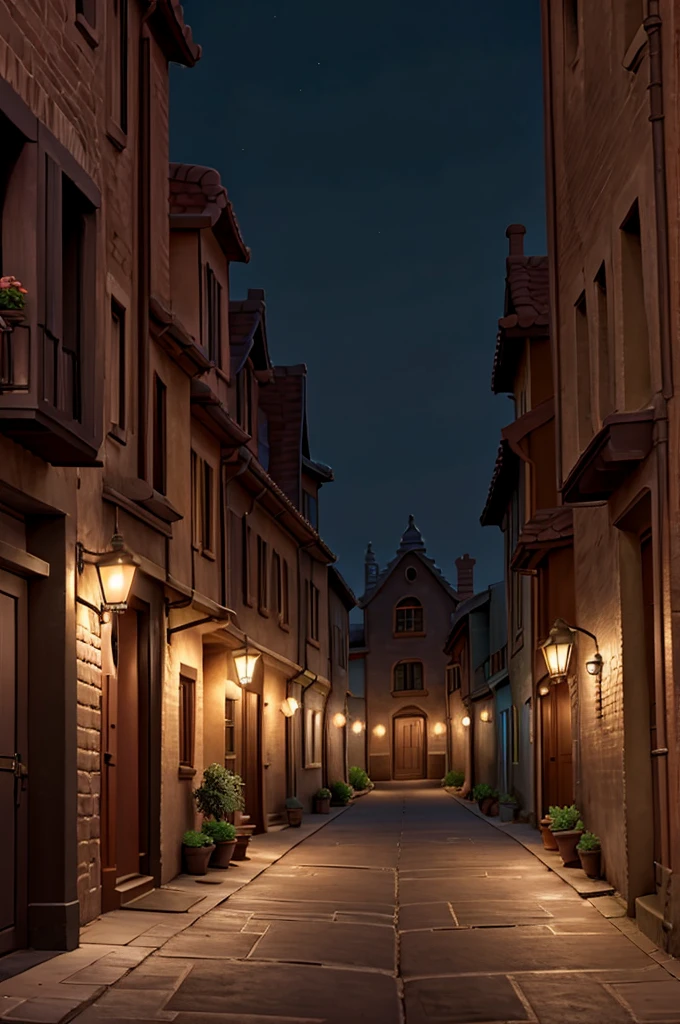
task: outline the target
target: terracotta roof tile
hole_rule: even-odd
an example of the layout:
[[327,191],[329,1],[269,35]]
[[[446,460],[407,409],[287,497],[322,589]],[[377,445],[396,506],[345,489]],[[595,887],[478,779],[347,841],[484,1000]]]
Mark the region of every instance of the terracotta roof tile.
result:
[[561,506],[556,508],[539,510],[522,528],[511,563],[511,568],[516,571],[532,572],[552,548],[568,546],[573,540],[573,509],[568,506]]
[[212,228],[223,250],[229,259],[240,262],[249,262],[250,251],[245,244],[226,189],[222,184],[218,171],[204,166],[181,163],[171,163],[169,167],[169,202],[171,225],[176,228],[208,226]]
[[[185,21],[183,8],[179,0],[159,0],[155,8],[151,13],[153,25],[161,27],[161,44],[167,59],[191,68],[200,59],[202,51],[200,46],[194,42],[191,28]],[[151,0],[146,0],[148,8]]]
[[512,489],[516,482],[519,458],[512,450],[507,440],[502,440],[498,452],[485,506],[480,518],[481,526],[502,526],[503,520]]

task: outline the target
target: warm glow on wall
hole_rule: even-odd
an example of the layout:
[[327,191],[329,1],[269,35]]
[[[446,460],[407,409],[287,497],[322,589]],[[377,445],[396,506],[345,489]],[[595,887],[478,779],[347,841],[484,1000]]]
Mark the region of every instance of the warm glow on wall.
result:
[[363,732],[364,727],[364,723],[360,721],[355,721],[352,726],[352,730],[354,734],[359,735]]
[[337,728],[343,728],[346,724],[346,716],[341,713],[336,713],[332,719],[333,723]]
[[295,714],[299,707],[298,701],[293,697],[288,697],[281,703],[281,710],[285,717],[290,718]]
[[437,736],[441,736],[446,732],[446,728],[445,724],[441,722],[437,722],[434,726],[433,732]]
[[386,729],[384,725],[380,724],[373,729],[373,735],[379,738],[383,738],[386,734]]
[[489,723],[491,719],[491,715],[490,711],[485,709],[481,711],[480,716],[480,720],[485,723]]
[[538,688],[538,692],[540,696],[547,696],[550,691],[550,685],[546,682],[542,682]]
[[467,715],[466,715],[461,719],[461,723],[465,728],[469,727],[471,723],[471,718]]

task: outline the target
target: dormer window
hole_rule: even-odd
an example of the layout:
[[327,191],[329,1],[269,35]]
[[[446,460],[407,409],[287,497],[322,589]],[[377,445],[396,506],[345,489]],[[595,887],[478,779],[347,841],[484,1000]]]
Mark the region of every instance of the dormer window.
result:
[[251,377],[249,368],[246,365],[238,375],[236,383],[237,397],[237,420],[242,429],[252,436],[252,410]]
[[310,524],[314,529],[318,529],[318,498],[306,490],[303,490],[303,516]]
[[221,332],[221,320],[222,288],[212,268],[206,263],[205,270],[205,337],[206,341],[205,346],[208,356],[215,365],[220,366]]
[[421,603],[416,597],[406,597],[399,602],[395,609],[395,634],[422,634],[424,630],[423,627],[423,608]]

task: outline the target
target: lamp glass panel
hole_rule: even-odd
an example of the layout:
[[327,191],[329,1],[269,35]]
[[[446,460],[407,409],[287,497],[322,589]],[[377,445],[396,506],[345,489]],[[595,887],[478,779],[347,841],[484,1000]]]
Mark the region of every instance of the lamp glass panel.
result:
[[571,642],[561,643],[548,643],[542,648],[549,673],[553,678],[561,677],[566,675],[573,646]]
[[260,657],[259,652],[246,652],[234,656],[234,661],[238,677],[241,685],[247,685],[251,683],[254,675],[255,666]]
[[136,565],[122,557],[118,560],[97,566],[104,606],[113,607],[126,607],[136,570]]

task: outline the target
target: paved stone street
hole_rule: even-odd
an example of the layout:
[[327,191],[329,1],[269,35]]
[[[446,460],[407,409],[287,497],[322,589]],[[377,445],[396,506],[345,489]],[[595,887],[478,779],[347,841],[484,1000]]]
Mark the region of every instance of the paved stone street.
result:
[[385,1024],[439,1022],[515,1022],[614,1024],[632,1021],[680,1022],[680,982],[658,961],[666,959],[649,945],[639,946],[528,851],[438,789],[409,784],[379,788],[295,848],[249,884],[161,946],[76,1018],[79,1024],[111,1024],[115,1020],[175,1021],[179,1024],[281,1024],[285,1021]]

